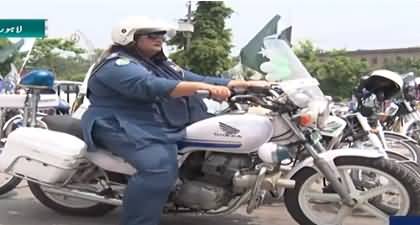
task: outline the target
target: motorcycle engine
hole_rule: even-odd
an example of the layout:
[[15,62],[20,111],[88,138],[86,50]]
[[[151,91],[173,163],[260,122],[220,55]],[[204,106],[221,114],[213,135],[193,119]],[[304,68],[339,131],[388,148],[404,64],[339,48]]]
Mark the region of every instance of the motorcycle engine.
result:
[[236,192],[233,183],[234,176],[240,171],[252,168],[252,158],[248,155],[221,153],[212,153],[206,156],[204,152],[196,152],[191,154],[180,169],[180,177],[183,181],[183,183],[177,186],[173,201],[178,206],[186,207],[191,209],[202,210],[208,210],[220,208],[228,203],[228,202]]
[[207,210],[216,209],[226,204],[230,199],[230,194],[227,189],[217,186],[198,181],[188,181],[180,186],[179,190],[176,191],[175,195],[174,202],[177,206],[181,206],[197,210]]
[[216,184],[223,185],[229,185],[232,183],[232,179],[237,172],[244,169],[252,168],[252,158],[248,155],[237,154],[221,153],[211,153],[206,159],[203,163],[202,171],[205,175],[205,178],[209,181]]

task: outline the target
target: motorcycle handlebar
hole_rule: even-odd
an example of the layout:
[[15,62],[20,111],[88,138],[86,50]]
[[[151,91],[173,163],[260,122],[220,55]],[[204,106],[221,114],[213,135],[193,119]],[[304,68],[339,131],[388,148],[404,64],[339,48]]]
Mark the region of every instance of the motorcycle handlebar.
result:
[[[262,97],[271,96],[278,98],[283,92],[279,87],[275,86],[251,86],[246,88],[238,87],[231,88],[231,92],[232,94],[228,101],[232,103],[238,103],[247,101],[252,102],[265,108],[272,109],[278,108],[275,105],[269,104],[262,99]],[[207,90],[199,90],[195,93],[205,98],[210,97],[211,93]]]
[[204,98],[210,97],[211,94],[210,91],[206,90],[197,90],[195,93],[195,94],[200,96]]

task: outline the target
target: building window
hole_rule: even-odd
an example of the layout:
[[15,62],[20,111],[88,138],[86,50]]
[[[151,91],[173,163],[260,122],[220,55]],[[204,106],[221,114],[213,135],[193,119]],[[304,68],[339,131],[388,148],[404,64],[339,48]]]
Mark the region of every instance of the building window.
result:
[[401,61],[402,60],[401,56],[397,56],[396,59],[397,61]]
[[388,64],[389,62],[388,58],[386,57],[384,57],[383,62],[384,65]]

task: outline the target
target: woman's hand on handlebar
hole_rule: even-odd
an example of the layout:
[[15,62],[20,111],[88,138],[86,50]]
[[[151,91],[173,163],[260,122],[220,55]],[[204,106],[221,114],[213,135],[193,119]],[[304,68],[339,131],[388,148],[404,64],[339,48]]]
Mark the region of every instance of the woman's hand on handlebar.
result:
[[217,101],[225,101],[231,96],[231,92],[229,88],[224,86],[208,85],[207,86],[205,89],[205,90],[209,91],[210,95],[209,97]]

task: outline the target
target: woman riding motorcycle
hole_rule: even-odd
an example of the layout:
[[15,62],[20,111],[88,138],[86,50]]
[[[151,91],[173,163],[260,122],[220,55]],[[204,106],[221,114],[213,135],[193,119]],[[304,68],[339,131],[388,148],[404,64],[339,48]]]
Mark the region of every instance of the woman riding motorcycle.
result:
[[90,149],[94,152],[96,145],[109,150],[123,158],[137,169],[138,173],[130,179],[123,201],[122,225],[157,225],[164,205],[177,177],[177,143],[185,136],[185,126],[209,116],[201,99],[194,94],[201,89],[209,92],[211,97],[218,100],[226,100],[230,95],[229,87],[241,86],[245,87],[252,83],[219,78],[202,76],[183,69],[167,59],[162,50],[162,45],[166,36],[173,31],[162,23],[145,17],[130,17],[118,24],[112,31],[113,44],[93,70],[88,83],[87,95],[91,104],[82,118],[84,137]]

